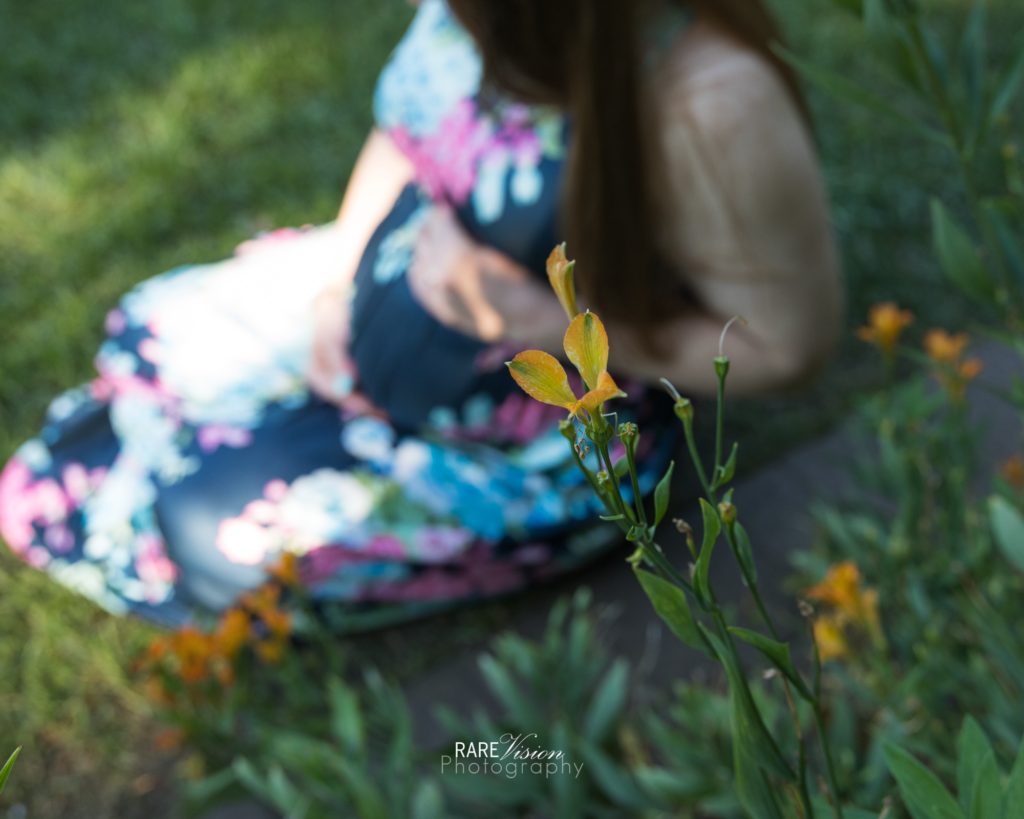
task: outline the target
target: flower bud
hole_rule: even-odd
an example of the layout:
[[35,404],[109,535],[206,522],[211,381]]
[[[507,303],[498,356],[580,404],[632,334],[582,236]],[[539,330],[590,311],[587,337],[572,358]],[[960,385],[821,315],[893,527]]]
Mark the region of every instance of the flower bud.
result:
[[719,379],[725,378],[729,371],[730,361],[728,357],[724,356],[717,356],[714,360],[714,366],[716,374]]
[[689,399],[682,397],[676,400],[674,407],[674,411],[678,418],[685,423],[689,422],[693,419],[694,412],[692,404]]
[[718,508],[719,514],[724,524],[728,527],[730,527],[735,524],[737,517],[737,509],[732,503],[726,502],[718,503]]

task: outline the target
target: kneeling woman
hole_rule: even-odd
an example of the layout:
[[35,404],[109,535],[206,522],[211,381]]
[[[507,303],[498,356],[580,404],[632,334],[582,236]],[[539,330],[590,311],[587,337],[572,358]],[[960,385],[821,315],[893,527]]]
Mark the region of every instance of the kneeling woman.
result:
[[139,284],[110,314],[94,380],[53,400],[42,433],[19,448],[0,476],[0,534],[22,558],[114,612],[132,611],[169,623],[182,623],[198,608],[220,609],[263,580],[266,566],[293,552],[306,587],[349,628],[366,627],[517,589],[581,565],[618,542],[580,479],[556,425],[565,412],[533,402],[516,388],[503,363],[526,347],[560,353],[566,318],[544,278],[544,260],[556,242],[567,240],[583,302],[601,314],[613,339],[611,368],[630,397],[615,408],[643,425],[643,491],[649,489],[671,453],[674,427],[649,383],[664,375],[689,395],[713,392],[712,361],[724,321],[739,313],[749,322],[729,333],[730,390],[748,395],[789,387],[814,375],[833,346],[841,315],[841,288],[829,219],[801,97],[792,76],[768,49],[778,32],[758,0],[637,0],[611,3],[604,0],[422,0],[412,25],[384,68],[374,96],[375,125],[357,162],[337,222],[315,229],[280,231],[247,243],[228,261],[175,270]]

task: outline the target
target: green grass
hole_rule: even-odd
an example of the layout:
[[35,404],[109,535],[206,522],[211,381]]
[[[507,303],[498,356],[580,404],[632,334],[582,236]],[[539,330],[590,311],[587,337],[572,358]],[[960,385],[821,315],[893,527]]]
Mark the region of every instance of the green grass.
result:
[[[0,461],[38,429],[47,403],[58,391],[89,379],[105,313],[132,284],[176,265],[219,259],[258,229],[332,219],[356,153],[370,125],[370,93],[377,73],[412,13],[400,0],[304,0],[299,4],[258,0],[0,0]],[[26,745],[0,807],[22,801],[32,817],[173,816],[173,760],[151,750],[152,713],[126,668],[150,632],[144,624],[108,617],[0,552],[0,759],[18,744]],[[947,159],[899,130],[813,94],[820,144],[848,278],[851,325],[873,301],[894,297],[917,312],[919,331],[933,323],[959,327],[978,317],[960,296],[942,285],[928,248],[926,190],[956,195],[957,184]],[[742,442],[746,469],[834,422],[876,375],[871,351],[849,338],[830,372],[810,394],[732,407],[730,425]],[[356,650],[405,676],[507,622],[516,604],[502,603],[460,613],[356,644]],[[857,22],[819,0],[777,0],[796,50],[888,93],[865,54]],[[1014,0],[995,3],[993,51],[1000,53],[1024,17]],[[965,11],[963,2],[933,2],[943,28],[953,32]]]

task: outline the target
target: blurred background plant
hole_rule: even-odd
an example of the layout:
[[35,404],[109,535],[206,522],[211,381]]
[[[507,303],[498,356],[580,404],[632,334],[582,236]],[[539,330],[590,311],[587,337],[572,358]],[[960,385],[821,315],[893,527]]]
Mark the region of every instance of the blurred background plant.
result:
[[[135,282],[175,265],[220,258],[259,229],[328,221],[370,121],[369,99],[377,72],[412,14],[403,2],[309,0],[301,4],[194,0],[142,3],[54,0],[33,4],[0,2],[0,459],[35,431],[49,397],[89,376],[106,309]],[[857,469],[868,494],[860,501],[819,508],[819,547],[802,561],[797,589],[820,587],[818,633],[836,640],[823,678],[842,794],[865,806],[894,791],[885,771],[884,744],[895,739],[952,783],[961,714],[975,712],[1002,764],[1009,765],[1022,729],[1018,707],[1024,672],[1018,623],[1024,530],[1020,517],[1024,460],[1009,458],[988,489],[975,493],[975,435],[955,391],[979,376],[955,334],[932,337],[933,364],[953,393],[926,388],[922,378],[868,400],[858,418],[877,448]],[[842,2],[855,13],[806,0],[773,2],[804,64],[867,88],[874,100],[857,110],[815,91],[811,101],[849,282],[850,320],[858,324],[870,305],[892,300],[915,314],[914,328],[972,328],[973,336],[998,332],[1020,346],[1020,287],[1021,183],[1015,134],[1020,134],[1021,6],[1014,0],[989,0],[986,21],[959,0],[931,0],[924,16],[905,4]],[[178,810],[173,786],[180,778],[206,783],[217,799],[246,783],[269,800],[289,767],[266,737],[288,724],[344,750],[323,719],[332,707],[326,679],[343,680],[386,742],[397,707],[381,710],[376,689],[345,664],[335,676],[302,622],[291,622],[290,650],[273,663],[273,631],[251,610],[247,638],[232,657],[195,638],[176,638],[189,663],[168,643],[153,667],[176,704],[153,702],[133,664],[158,634],[142,623],[112,618],[0,554],[0,735],[26,745],[3,797],[34,817],[173,816]],[[640,794],[683,815],[738,815],[732,783],[729,703],[715,690],[687,685],[671,707],[629,709],[601,750]],[[811,395],[762,403],[726,402],[726,421],[742,445],[748,470],[846,414],[866,388],[907,376],[915,358],[904,354],[882,369],[852,333],[833,368]],[[424,646],[381,653],[372,639],[338,651],[380,658],[388,677],[401,678],[510,619],[508,603],[437,621]],[[595,815],[632,810],[589,780],[586,801]],[[417,774],[403,793],[432,810],[437,792]],[[386,753],[351,754],[377,783]],[[823,589],[851,587],[847,560],[857,566],[853,607]],[[548,810],[558,794],[542,792],[514,804]],[[768,728],[779,731],[768,698],[751,688]],[[940,267],[973,297],[935,286]],[[172,675],[197,672],[204,656],[208,675],[191,686]],[[508,675],[528,691],[530,676],[509,660]],[[249,759],[248,778],[229,766],[236,757]],[[160,715],[182,733],[158,734]],[[186,748],[154,749],[153,736],[169,747],[189,736]],[[873,590],[883,639],[872,627]],[[1024,405],[1024,388],[1017,384],[1008,397]],[[919,117],[919,128],[904,131],[904,116]],[[460,805],[467,795],[452,792],[443,804]]]

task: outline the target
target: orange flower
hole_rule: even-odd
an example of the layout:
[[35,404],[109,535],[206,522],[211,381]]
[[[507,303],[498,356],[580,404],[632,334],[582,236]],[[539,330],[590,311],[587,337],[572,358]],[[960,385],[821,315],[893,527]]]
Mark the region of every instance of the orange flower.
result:
[[575,262],[567,259],[565,252],[565,244],[563,243],[554,248],[547,260],[546,269],[552,287],[569,320],[572,321],[579,313],[576,301],[574,285],[574,270]]
[[943,329],[939,328],[933,328],[927,332],[923,340],[923,345],[929,358],[938,363],[952,366],[957,364],[969,340],[968,336],[964,331],[952,336]]
[[1024,486],[1024,459],[1019,454],[1011,457],[1004,462],[1000,468],[1001,474],[1014,489],[1021,490]]
[[255,644],[255,649],[258,656],[265,664],[272,665],[277,663],[282,659],[286,645],[286,640],[277,637],[260,641]]
[[975,357],[962,362],[963,352],[969,341],[967,334],[962,332],[952,336],[942,329],[936,328],[928,331],[923,340],[924,347],[927,355],[942,368],[932,373],[943,386],[953,401],[958,402],[963,399],[967,384],[983,370],[983,362]]
[[179,728],[170,728],[159,731],[153,738],[153,743],[154,747],[160,750],[175,750],[183,746],[187,737],[185,731]]
[[250,616],[243,610],[236,608],[230,608],[224,612],[215,633],[216,647],[219,654],[228,659],[234,658],[250,636],[251,630]]
[[177,657],[179,661],[179,675],[185,683],[194,683],[206,678],[209,672],[209,662],[213,653],[213,647],[212,640],[192,626],[186,626],[175,633],[171,639],[171,650]]
[[909,310],[900,310],[894,302],[886,302],[871,306],[868,317],[868,325],[857,330],[858,338],[873,344],[879,348],[885,356],[890,357],[894,354],[895,347],[904,328],[913,321],[913,315]]
[[267,569],[268,574],[286,586],[297,586],[299,583],[298,566],[298,556],[290,552],[285,552],[277,563]]
[[145,660],[151,663],[157,663],[165,657],[169,648],[168,640],[164,637],[158,637],[153,639],[147,648]]
[[281,593],[281,587],[271,582],[258,587],[255,591],[243,594],[239,601],[242,608],[260,616],[264,611],[275,609]]
[[882,631],[878,609],[878,592],[874,589],[861,589],[861,573],[853,561],[844,561],[830,567],[824,580],[807,590],[806,597],[830,606],[834,610],[819,616],[813,623],[823,661],[827,652],[832,657],[844,656],[848,649],[844,629],[847,624],[854,624],[866,630],[876,647],[884,647],[885,639]]
[[145,682],[145,692],[147,697],[153,702],[161,706],[168,706],[173,705],[174,699],[170,694],[161,680],[155,677],[150,677]]
[[807,590],[805,594],[808,598],[822,602],[848,613],[859,610],[860,604],[859,584],[861,577],[858,567],[853,561],[845,561],[830,567],[824,580]]
[[216,673],[217,678],[222,687],[226,688],[231,686],[235,679],[235,672],[233,666],[223,663],[218,666]]
[[277,638],[282,639],[288,635],[291,631],[292,620],[290,614],[279,609],[271,609],[262,613],[261,618],[271,633]]

